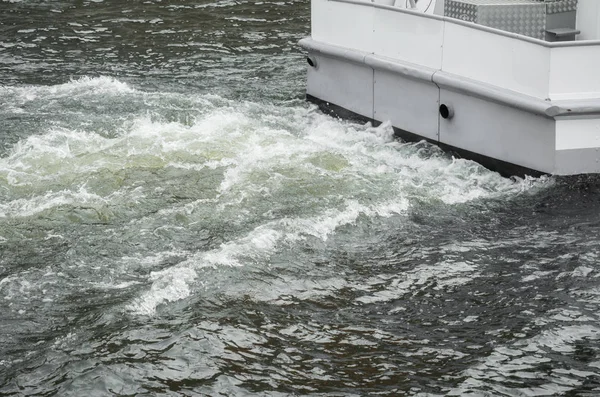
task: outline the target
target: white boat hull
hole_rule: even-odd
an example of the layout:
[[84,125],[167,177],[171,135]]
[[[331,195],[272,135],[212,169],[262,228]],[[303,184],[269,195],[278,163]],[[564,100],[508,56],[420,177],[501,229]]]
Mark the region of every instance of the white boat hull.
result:
[[[556,76],[557,83],[552,84],[552,75],[545,80],[537,76],[529,82],[522,76],[516,76],[512,89],[503,88],[502,81],[508,75],[488,76],[484,79],[473,78],[477,73],[455,73],[461,66],[450,65],[444,70],[443,61],[434,59],[422,49],[418,49],[415,56],[424,62],[408,62],[398,56],[392,57],[335,44],[330,40],[317,34],[318,41],[314,37],[302,40],[301,44],[308,52],[309,61],[307,84],[307,98],[323,107],[344,115],[358,117],[376,122],[390,121],[400,136],[410,139],[425,139],[458,152],[504,174],[529,174],[544,173],[562,175],[589,173],[600,173],[600,102],[592,92],[586,92],[574,98],[567,95],[570,88]],[[590,81],[592,89],[600,88],[600,75],[596,72],[591,76],[599,81]],[[580,76],[571,77],[574,85],[581,85]],[[551,89],[556,90],[557,101],[549,99]],[[419,18],[416,14],[404,12],[403,17]],[[322,6],[333,1],[312,0]],[[543,91],[541,95],[534,95],[526,90]],[[500,83],[493,84],[496,77]]]

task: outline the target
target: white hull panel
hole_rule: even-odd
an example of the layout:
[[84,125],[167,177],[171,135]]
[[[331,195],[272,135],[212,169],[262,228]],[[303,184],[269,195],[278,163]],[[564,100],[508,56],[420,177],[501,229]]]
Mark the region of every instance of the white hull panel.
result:
[[547,173],[554,172],[554,156],[555,138],[554,133],[555,123],[553,119],[529,112],[464,94],[440,89],[440,101],[454,107],[455,115],[452,119],[447,120],[440,118],[440,142],[446,144],[524,167]]
[[406,78],[400,78],[397,74],[387,71],[375,70],[374,99],[374,119],[382,121],[390,120],[395,127],[407,131],[418,131],[419,135],[430,140],[437,141],[439,137],[438,119],[439,99],[439,88],[431,82]]
[[[423,138],[446,147],[459,150],[467,157],[472,157],[488,166],[505,174],[544,173],[565,175],[587,173],[600,173],[600,114],[593,114],[594,108],[579,107],[573,116],[567,116],[569,110],[546,101],[537,101],[529,97],[520,97],[509,91],[504,97],[485,85],[459,79],[451,84],[449,75],[440,75],[437,79],[434,70],[423,68],[417,73],[399,62],[394,69],[392,61],[378,62],[348,50],[339,52],[344,56],[325,55],[321,45],[318,51],[309,51],[309,57],[316,61],[316,67],[308,67],[307,94],[312,100],[333,108],[339,107],[365,119],[380,122],[389,120],[398,131],[409,133],[411,139]],[[448,119],[441,118],[439,110],[441,103],[453,108],[454,116]]]

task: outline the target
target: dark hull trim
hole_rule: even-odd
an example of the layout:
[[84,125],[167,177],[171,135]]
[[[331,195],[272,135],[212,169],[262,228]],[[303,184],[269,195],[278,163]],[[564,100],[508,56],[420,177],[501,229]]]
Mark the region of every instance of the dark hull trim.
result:
[[[424,140],[437,146],[446,152],[453,154],[455,157],[468,159],[476,162],[493,171],[497,172],[506,177],[514,176],[523,177],[527,175],[537,177],[545,175],[545,173],[525,167],[517,165],[449,145],[433,140],[425,138],[417,134],[394,127],[395,135],[404,140],[410,142],[416,142]],[[371,122],[375,127],[382,122],[356,113],[340,106],[336,105],[307,94],[306,100],[317,105],[322,112],[331,116],[361,123]]]

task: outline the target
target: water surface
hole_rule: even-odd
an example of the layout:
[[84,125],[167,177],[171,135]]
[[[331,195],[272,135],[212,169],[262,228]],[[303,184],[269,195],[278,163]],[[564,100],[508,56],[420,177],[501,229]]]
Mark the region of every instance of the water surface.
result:
[[364,396],[368,395],[407,396],[591,396],[600,394],[600,281],[599,277],[600,179],[593,177],[506,179],[470,161],[458,159],[426,143],[405,143],[394,138],[389,123],[376,127],[329,118],[304,101],[305,61],[297,41],[309,33],[309,1],[68,1],[1,0],[0,9],[0,395]]

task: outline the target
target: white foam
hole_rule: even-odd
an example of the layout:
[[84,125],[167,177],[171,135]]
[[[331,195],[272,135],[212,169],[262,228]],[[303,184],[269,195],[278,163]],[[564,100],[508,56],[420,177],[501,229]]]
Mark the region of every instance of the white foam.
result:
[[[168,159],[187,159],[189,163],[173,162],[173,165],[181,168],[196,169],[225,167],[232,164],[233,160],[226,158],[211,158],[205,159],[206,151],[216,144],[211,138],[219,132],[218,125],[204,131],[201,124],[187,127],[177,123],[152,122],[149,117],[141,117],[125,124],[122,128],[123,134],[114,138],[107,138],[92,132],[54,128],[41,135],[33,135],[17,143],[6,158],[0,158],[0,183],[3,176],[12,186],[45,186],[49,180],[56,182],[62,176],[71,181],[73,175],[93,173],[105,169],[116,171],[136,165],[136,158],[145,163],[150,159],[164,167],[171,163]],[[215,149],[222,150],[226,155],[228,149]]]
[[106,282],[102,282],[92,283],[95,287],[106,290],[125,289],[129,288],[133,286],[141,284],[139,283],[141,282],[134,281],[130,281],[128,282],[123,282],[115,284]]
[[[361,214],[370,215],[378,213],[391,213],[392,204],[385,206],[380,210],[371,208],[360,204],[355,201],[350,201],[346,203],[346,207],[343,211],[335,210],[328,210],[322,215],[311,218],[303,219],[285,219],[281,222],[289,227],[287,237],[290,241],[294,241],[300,238],[304,235],[312,236],[323,240],[327,240],[328,236],[339,227],[348,224],[354,223]],[[399,212],[406,210],[407,206],[399,204],[397,210]]]
[[[206,170],[222,170],[210,174],[214,197],[158,210],[159,217],[178,212],[190,214],[199,206],[215,215],[210,220],[224,222],[247,218],[249,214],[259,219],[268,199],[281,208],[294,198],[286,217],[266,217],[258,227],[240,231],[240,235],[212,251],[180,254],[185,260],[174,266],[151,274],[152,287],[129,306],[134,313],[153,314],[159,304],[184,299],[195,292],[202,267],[265,265],[283,245],[290,246],[307,239],[326,240],[341,227],[354,224],[361,218],[387,217],[406,213],[413,200],[438,200],[449,205],[493,197],[510,197],[536,187],[547,185],[547,180],[508,180],[467,161],[452,159],[427,143],[407,144],[395,140],[390,123],[374,127],[341,122],[302,107],[281,107],[265,104],[229,101],[213,96],[201,95],[184,102],[194,110],[186,123],[167,121],[154,114],[129,116],[114,121],[111,137],[83,128],[49,128],[16,144],[6,157],[0,158],[0,183],[16,194],[11,200],[0,203],[0,217],[30,216],[63,205],[118,205],[146,196],[146,186],[117,186],[113,192],[96,193],[91,187],[74,185],[73,180],[87,180],[99,173],[110,175],[142,167],[160,171],[170,167],[198,172],[200,178]],[[50,87],[2,87],[0,91],[15,94],[24,101],[57,97],[130,95],[133,101],[152,101],[162,109],[167,98],[182,99],[178,94],[141,92],[118,80],[106,77],[84,78]],[[435,267],[421,267],[378,292],[372,290],[362,298],[365,302],[394,299],[436,280],[440,289],[462,284],[476,276],[477,269],[468,263],[444,262]],[[123,262],[132,261],[151,268],[172,252],[148,257],[123,258]]]
[[231,266],[243,266],[243,261],[259,260],[269,255],[274,249],[280,235],[277,231],[264,227],[259,227],[243,238],[223,244],[220,248],[210,251],[197,253],[177,265],[159,272],[152,272],[150,277],[153,282],[151,289],[133,302],[128,308],[136,314],[152,315],[160,304],[184,299],[191,295],[191,289],[197,278],[197,271],[204,267]]
[[[264,264],[283,242],[293,243],[304,238],[303,236],[310,236],[325,240],[336,228],[355,221],[361,213],[370,214],[391,214],[406,208],[403,204],[395,207],[387,203],[383,205],[383,209],[376,207],[372,208],[360,206],[351,201],[343,211],[328,211],[323,215],[312,218],[283,219],[259,226],[243,237],[223,244],[217,249],[192,255],[186,260],[171,268],[161,272],[152,273],[151,279],[155,280],[152,288],[128,307],[135,313],[147,315],[154,313],[159,304],[171,302],[186,298],[192,293],[191,286],[197,279],[197,271],[202,268],[207,267],[215,268],[220,266],[239,267],[252,263],[257,264]],[[175,276],[182,271],[185,277]],[[178,285],[170,285],[176,278]],[[164,254],[157,257],[164,258]]]
[[91,77],[85,76],[77,79],[73,79],[66,83],[49,86],[24,86],[18,87],[4,86],[0,86],[0,94],[12,94],[16,96],[15,99],[18,103],[24,103],[38,99],[47,99],[61,97],[69,97],[85,95],[116,95],[131,94],[137,91],[126,83],[118,80],[112,77],[100,76],[102,77]]
[[123,94],[136,92],[136,90],[126,83],[118,80],[113,77],[99,76],[101,77],[89,77],[85,76],[77,79],[73,79],[67,83],[48,87],[49,92],[63,93],[82,92],[91,91],[96,94],[100,93]]
[[162,303],[167,302],[172,302],[187,298],[190,294],[190,284],[196,279],[197,275],[195,271],[189,268],[183,267],[176,267],[161,271],[151,273],[151,280],[153,280],[153,284],[150,291],[130,306],[137,314],[146,315],[154,314],[157,306]]
[[88,192],[85,187],[81,187],[76,191],[65,190],[58,192],[51,192],[41,196],[36,196],[31,198],[14,200],[7,203],[0,203],[0,218],[9,217],[26,217],[34,215],[49,209],[65,205],[92,205],[103,204],[110,200],[104,199],[97,195]]
[[17,278],[14,276],[7,276],[0,280],[0,290],[3,286],[3,285],[7,284],[15,280]]
[[[309,182],[316,186],[321,180],[326,188],[315,191],[299,209],[305,211],[304,216],[290,217],[270,221],[212,251],[195,253],[165,273],[157,273],[153,287],[130,306],[132,312],[152,314],[159,304],[189,297],[198,281],[198,270],[204,267],[264,265],[283,244],[294,244],[307,238],[325,240],[341,226],[353,224],[360,217],[384,217],[406,213],[410,205],[410,196],[430,196],[450,204],[488,197],[517,194],[544,183],[527,180],[509,180],[484,170],[474,163],[448,158],[429,146],[407,145],[394,140],[392,127],[387,123],[375,128],[348,124],[323,116],[310,114],[307,125],[294,134],[271,126],[278,119],[272,115],[257,119],[248,116],[247,111],[254,111],[254,103],[235,108],[221,108],[210,112],[189,127],[174,123],[164,124],[148,119],[138,119],[127,135],[139,141],[153,142],[152,150],[138,144],[128,155],[155,152],[165,154],[186,150],[205,155],[207,146],[215,149],[209,161],[193,164],[179,161],[166,163],[180,168],[197,169],[223,167],[225,171],[218,187],[219,196],[214,201],[193,203],[172,210],[190,212],[190,206],[210,205],[219,213],[244,216],[244,210],[253,213],[264,197],[271,199],[285,192],[286,184]],[[435,282],[437,289],[461,285],[477,277],[477,268],[470,263],[445,262],[434,266],[422,266],[394,281],[384,290],[359,298],[363,303],[395,299]],[[335,207],[319,206],[309,200],[313,197],[335,198],[337,203]],[[169,285],[174,278],[169,272],[183,272],[186,276],[178,280],[176,285]],[[339,195],[353,195],[357,190],[365,196],[339,201]],[[424,156],[421,150],[431,150],[435,154]],[[353,188],[341,192],[337,187],[346,188],[342,183]]]
[[[381,186],[373,194],[390,189],[389,196],[415,194],[438,199],[450,204],[499,195],[517,194],[539,183],[527,181],[513,181],[501,178],[496,174],[482,171],[473,163],[448,159],[442,155],[423,157],[414,145],[401,144],[393,139],[393,131],[388,123],[376,128],[368,127],[360,128],[320,115],[302,115],[302,109],[293,109],[286,113],[255,119],[256,104],[239,104],[225,102],[226,106],[210,110],[190,125],[173,122],[160,122],[147,115],[126,121],[115,129],[120,135],[110,139],[90,131],[59,129],[54,128],[40,135],[30,136],[16,145],[7,158],[0,159],[0,180],[3,172],[9,183],[16,185],[45,181],[58,175],[93,172],[103,168],[122,169],[135,164],[136,157],[145,163],[150,160],[163,167],[168,165],[193,170],[226,168],[225,176],[220,183],[219,190],[222,194],[230,194],[231,203],[239,202],[241,193],[263,188],[265,180],[255,180],[256,172],[266,173],[273,179],[287,168],[293,170],[306,180],[327,178],[337,181],[344,179],[363,190],[370,185]],[[121,92],[129,93],[134,91],[126,84],[112,78],[101,77],[97,78],[84,78],[65,84],[48,88],[35,87],[33,97],[44,90],[70,95],[79,90],[105,91],[115,94]],[[285,129],[273,128],[270,124],[287,122],[288,118],[306,125],[298,136]],[[311,165],[310,161],[321,156],[333,157],[343,168],[328,168]],[[203,107],[207,98],[197,101]],[[24,88],[26,95],[33,93]]]

